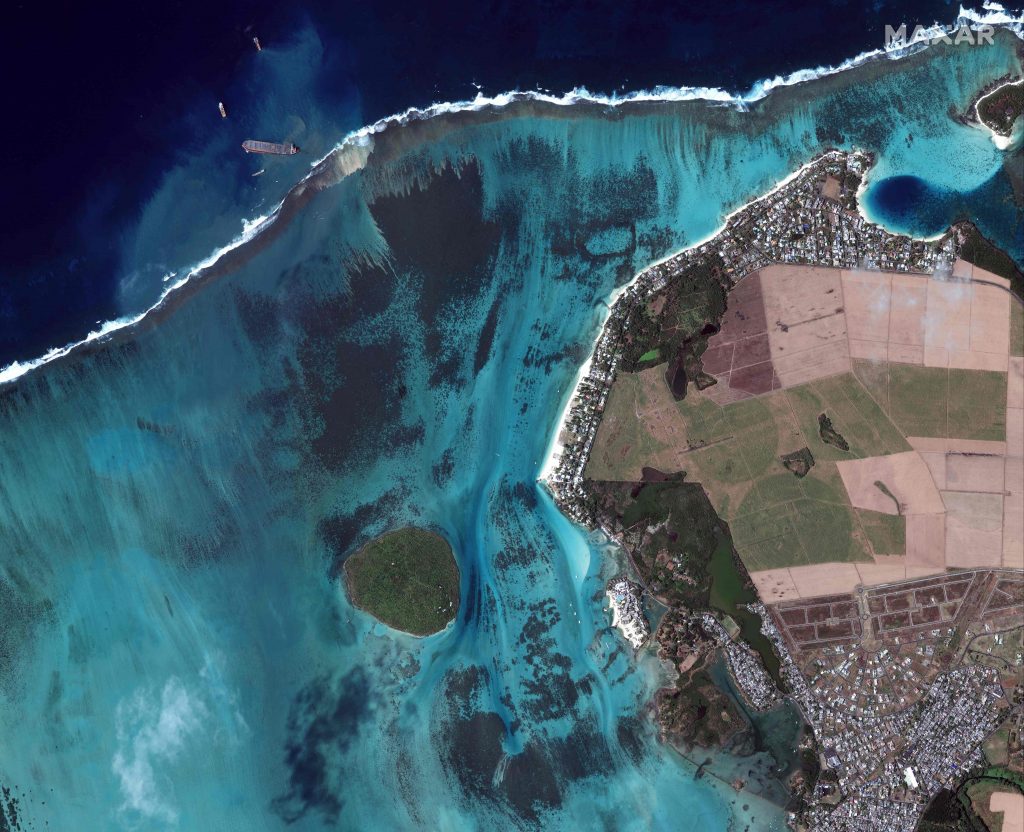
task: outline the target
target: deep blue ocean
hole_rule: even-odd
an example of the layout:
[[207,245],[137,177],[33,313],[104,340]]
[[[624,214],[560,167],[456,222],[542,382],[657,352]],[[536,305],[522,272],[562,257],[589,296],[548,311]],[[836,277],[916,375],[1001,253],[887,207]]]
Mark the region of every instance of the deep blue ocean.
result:
[[[579,86],[604,95],[680,85],[744,93],[761,80],[808,68],[833,65],[883,44],[885,24],[950,22],[959,3],[928,0],[865,3],[843,0],[814,4],[752,1],[698,5],[599,1],[585,4],[447,2],[438,7],[404,0],[384,4],[321,2],[285,4],[256,1],[191,6],[114,3],[71,7],[56,18],[44,4],[22,4],[10,11],[0,63],[6,78],[0,101],[12,120],[11,138],[0,160],[0,178],[10,198],[0,201],[0,368],[80,339],[98,323],[138,312],[152,302],[166,275],[194,263],[240,232],[242,223],[276,202],[305,169],[351,130],[411,107],[519,89],[562,93]],[[300,142],[306,152],[296,160],[273,160],[264,176],[251,178],[262,165],[238,152],[243,138],[289,138]],[[217,102],[225,101],[230,119],[220,121]],[[267,54],[257,55],[251,37],[259,36]]]
[[[1021,69],[1020,39],[1005,31],[990,48],[935,47],[898,61],[881,60],[774,92],[742,109],[699,100],[565,106],[531,100],[395,124],[335,152],[289,197],[278,220],[132,327],[0,385],[0,829],[113,830],[782,830],[778,784],[740,795],[713,773],[743,771],[747,760],[719,761],[709,777],[658,740],[646,709],[666,672],[649,650],[635,658],[611,627],[602,592],[619,554],[561,516],[536,480],[569,388],[607,314],[609,295],[650,262],[712,234],[725,216],[831,145],[874,153],[863,209],[894,227],[929,234],[963,211],[1019,259],[1024,248],[1013,177],[1020,146],[1000,150],[985,131],[954,120],[982,86]],[[896,9],[829,4],[810,15],[767,4],[684,17],[660,8],[601,3],[570,12],[508,4],[455,8],[238,7],[213,11],[81,9],[55,21],[37,11],[8,51],[7,107],[24,122],[4,162],[3,363],[31,357],[152,304],[166,286],[243,231],[243,221],[268,213],[352,129],[410,106],[520,88],[627,90],[665,84],[708,85],[745,92],[765,77],[844,59],[880,45],[884,23],[951,17],[948,6]],[[337,576],[344,559],[374,534],[409,523],[437,528],[453,544],[463,579],[458,620],[426,640],[395,633],[351,606]],[[295,140],[305,152],[286,159],[244,157],[237,145],[248,137]],[[763,721],[791,732],[789,712]]]

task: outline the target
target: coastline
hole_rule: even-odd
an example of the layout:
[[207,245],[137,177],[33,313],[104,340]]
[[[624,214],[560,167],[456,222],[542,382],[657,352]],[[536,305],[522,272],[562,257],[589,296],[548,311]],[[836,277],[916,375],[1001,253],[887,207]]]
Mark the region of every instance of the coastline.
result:
[[185,299],[181,290],[238,267],[279,235],[285,224],[312,196],[364,167],[373,151],[374,137],[408,124],[427,122],[444,115],[488,111],[500,112],[519,102],[533,102],[567,108],[578,104],[614,108],[633,104],[679,102],[700,102],[746,110],[748,105],[768,98],[773,91],[838,74],[881,59],[896,61],[928,49],[928,38],[955,30],[962,25],[990,25],[1007,31],[1024,42],[1024,16],[1012,17],[1001,7],[992,7],[980,12],[962,7],[951,25],[935,23],[925,31],[925,38],[895,49],[880,48],[861,53],[838,64],[798,70],[787,75],[756,81],[745,94],[729,93],[720,88],[662,86],[620,95],[600,95],[580,86],[559,96],[533,91],[512,91],[489,97],[478,94],[473,100],[437,103],[425,108],[413,107],[349,133],[328,153],[310,164],[311,171],[294,185],[271,212],[250,220],[243,218],[243,233],[196,264],[178,270],[176,279],[166,284],[155,304],[137,313],[105,322],[78,341],[52,348],[39,357],[17,361],[0,368],[0,387],[10,384],[35,369],[61,359],[84,348],[95,347],[132,333],[138,325],[156,323]]
[[[1024,83],[1024,77],[1015,77],[1011,77],[1000,81],[989,89],[982,91],[976,98],[967,111],[966,117],[972,125],[976,125],[986,130],[997,148],[1004,151],[1011,148],[1014,142],[1015,134],[1019,137],[1021,133],[1022,127],[1018,126],[1007,135],[998,132],[987,124],[982,118],[978,109],[982,101],[1005,87]],[[1019,123],[1024,124],[1024,120],[1018,119]]]
[[[694,642],[686,617],[704,608],[701,630],[715,642],[715,653],[724,652],[724,674],[710,679],[719,693],[735,691],[744,713],[771,711],[783,697],[791,700],[786,713],[799,713],[805,723],[788,747],[793,751],[793,777],[785,781],[792,828],[816,827],[817,822],[797,826],[796,818],[835,818],[837,830],[847,809],[836,809],[827,791],[817,791],[818,768],[838,771],[839,787],[834,793],[849,800],[846,817],[864,816],[868,806],[877,818],[891,818],[883,828],[911,830],[924,801],[912,802],[889,791],[879,796],[872,791],[874,760],[853,764],[827,762],[833,738],[855,737],[859,746],[868,738],[867,758],[874,739],[868,729],[852,728],[847,736],[844,715],[831,722],[829,698],[847,694],[848,688],[812,690],[818,677],[805,659],[798,666],[780,632],[787,632],[777,608],[770,617],[733,544],[728,527],[700,481],[683,485],[684,474],[676,474],[678,485],[664,480],[688,465],[677,455],[666,462],[650,461],[646,454],[630,457],[627,466],[607,465],[590,480],[583,476],[593,451],[607,459],[626,457],[627,442],[637,447],[636,435],[621,427],[635,416],[628,401],[618,412],[619,441],[606,443],[597,434],[603,420],[613,415],[604,409],[619,366],[633,372],[656,367],[667,358],[669,369],[664,379],[677,402],[687,392],[684,382],[679,396],[674,381],[681,368],[699,390],[702,377],[734,367],[731,355],[703,367],[699,341],[693,365],[684,365],[679,337],[692,338],[695,333],[719,332],[727,304],[720,303],[681,324],[675,309],[687,309],[700,279],[729,291],[748,275],[773,264],[836,269],[856,269],[918,276],[949,275],[963,252],[962,223],[952,223],[939,246],[865,221],[849,197],[860,192],[852,177],[865,178],[872,161],[862,152],[831,151],[820,155],[785,178],[793,183],[790,191],[780,186],[745,206],[749,213],[730,219],[712,242],[685,248],[678,261],[660,269],[651,265],[615,295],[624,299],[614,305],[596,340],[588,382],[580,382],[557,428],[571,438],[547,486],[560,510],[584,529],[601,529],[644,569],[638,577],[651,583],[660,602],[672,605],[655,634],[660,658],[668,657],[681,674],[673,686],[659,690],[651,705],[663,739],[677,736],[691,743],[696,735],[694,714],[717,713],[717,705],[693,706],[700,691],[693,675],[681,675],[694,666]],[[706,513],[722,525],[708,543],[703,544],[697,530],[703,527],[692,505],[665,495],[669,490],[689,487],[703,496]],[[902,753],[929,772],[929,759],[955,759],[954,769],[965,765],[944,732],[936,735],[937,754],[914,747]],[[963,746],[965,759],[996,725],[995,693],[983,699],[985,722],[969,724]],[[729,553],[731,563],[718,568],[690,553],[704,546]],[[913,727],[934,725],[949,705],[930,703],[936,710],[915,712]],[[965,684],[947,699],[964,713],[978,700]],[[635,635],[625,628],[613,604],[613,625],[635,649]],[[776,390],[774,370],[769,384],[742,388],[755,396]],[[739,596],[726,589],[723,575],[738,575]],[[688,451],[716,444],[700,437],[684,444]],[[930,799],[946,781],[933,778],[926,793]],[[793,436],[811,437],[802,426],[787,440],[800,445]],[[721,735],[706,731],[698,742],[708,748],[707,740]],[[767,461],[780,450],[772,440],[767,452]],[[900,788],[900,768],[887,782]],[[850,704],[848,713],[860,720],[859,706]],[[739,320],[750,320],[748,307],[737,313]],[[769,318],[784,331],[787,326],[775,315]],[[856,646],[850,645],[847,661],[854,662]],[[946,677],[960,683],[959,668]],[[716,609],[732,619],[718,617],[707,609]],[[980,261],[964,254],[965,261],[976,264]],[[771,199],[771,203],[758,207],[759,199]],[[641,361],[651,351],[658,357]],[[865,646],[872,631],[866,627]],[[708,593],[701,597],[692,586]],[[977,679],[978,690],[987,680]],[[760,434],[760,424],[750,432]],[[856,780],[863,771],[866,781]],[[825,301],[826,312],[834,307]]]
[[[555,469],[564,446],[560,438],[565,426],[571,406],[576,397],[580,385],[587,376],[593,363],[593,345],[588,357],[578,370],[571,388],[562,406],[556,426],[544,457],[537,480],[545,483]],[[595,347],[607,319],[607,315],[602,322],[594,341]],[[627,286],[631,285],[639,275],[635,275]],[[609,313],[613,301],[608,300]]]
[[[582,384],[587,378],[594,359],[594,354],[603,334],[614,304],[628,291],[635,286],[644,274],[684,254],[700,247],[720,236],[733,218],[772,196],[789,185],[826,155],[837,151],[829,150],[818,155],[793,171],[768,189],[727,214],[716,229],[704,237],[680,249],[673,251],[636,272],[628,282],[613,290],[603,302],[607,311],[596,332],[589,351],[587,359],[577,372],[571,391],[562,404],[552,437],[548,445],[537,479],[549,489],[550,478],[557,468],[564,446],[560,438],[565,429]],[[858,191],[858,211],[860,211],[860,191]]]
[[[855,198],[875,159],[865,151],[828,149],[794,170],[768,191],[729,214],[724,226],[704,241],[682,248],[679,253],[651,264],[611,296],[620,299],[611,305],[596,339],[585,373],[579,373],[573,393],[562,407],[555,436],[550,442],[539,480],[565,515],[589,529],[594,525],[593,508],[585,473],[619,364],[625,359],[632,367],[640,355],[628,349],[627,327],[635,314],[670,281],[674,270],[685,270],[694,260],[717,259],[730,287],[747,274],[772,263],[807,264],[835,268],[863,268],[927,274],[947,272],[958,255],[962,223],[954,223],[930,239],[893,231],[862,216]],[[830,228],[842,221],[844,245],[830,244],[828,232],[812,231],[792,238],[774,224],[790,222],[792,213],[791,202],[804,214],[805,231],[815,224],[810,215],[830,216]],[[859,183],[851,185],[844,198],[823,196],[817,184],[831,176],[841,181],[852,175]],[[678,354],[672,373],[678,372],[685,355]],[[752,232],[759,244],[753,246],[748,238]]]
[[[340,572],[342,590],[351,606],[370,618],[375,624],[416,639],[424,639],[450,630],[457,621],[461,603],[462,571],[450,543],[437,529],[405,525],[384,532],[370,539],[347,557],[341,565]],[[367,556],[370,548],[389,536],[406,534],[410,532],[427,534],[443,543],[452,559],[458,579],[459,594],[450,619],[441,628],[427,632],[416,632],[405,629],[382,619],[378,614],[360,602],[351,569]]]

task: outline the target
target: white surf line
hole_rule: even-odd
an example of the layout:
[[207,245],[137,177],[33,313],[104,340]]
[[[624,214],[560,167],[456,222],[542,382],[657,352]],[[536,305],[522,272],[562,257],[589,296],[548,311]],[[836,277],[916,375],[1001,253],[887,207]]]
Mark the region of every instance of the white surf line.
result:
[[593,354],[600,340],[614,305],[625,292],[635,285],[642,275],[682,254],[702,246],[722,234],[734,217],[772,196],[789,185],[806,171],[828,156],[836,154],[851,155],[859,151],[829,151],[816,157],[793,171],[770,188],[727,214],[716,230],[695,242],[646,265],[632,276],[631,280],[611,292],[604,302],[607,312],[596,332],[587,361],[580,367],[570,393],[563,403],[553,436],[549,442],[537,480],[546,483],[557,468],[564,446],[560,439],[572,410],[580,385],[587,376],[593,361]]
[[717,87],[661,86],[619,95],[594,94],[581,85],[561,95],[538,91],[511,91],[489,96],[479,93],[474,99],[455,102],[436,103],[424,108],[412,107],[399,114],[388,116],[349,134],[322,158],[312,163],[311,167],[316,167],[347,145],[370,137],[393,125],[403,125],[412,121],[428,120],[441,115],[477,111],[487,108],[502,109],[517,101],[534,101],[560,106],[588,103],[612,107],[638,102],[704,101],[708,103],[730,105],[743,109],[749,104],[765,98],[775,89],[796,85],[845,71],[882,57],[895,60],[926,50],[932,39],[955,32],[963,25],[974,26],[989,25],[1008,30],[1024,41],[1024,14],[1013,16],[997,3],[985,2],[983,14],[961,6],[954,24],[946,25],[936,22],[920,31],[917,39],[902,46],[869,50],[838,64],[798,70],[788,74],[755,82],[745,94],[730,93]]
[[167,282],[174,276],[173,272],[164,276],[165,287],[156,302],[149,308],[133,316],[105,322],[81,340],[58,348],[52,348],[42,356],[24,362],[16,361],[0,369],[0,385],[12,382],[30,371],[67,355],[83,345],[102,340],[117,332],[135,326],[152,312],[162,306],[169,296],[184,285],[197,273],[216,264],[223,256],[251,240],[272,223],[280,207],[280,202],[271,213],[251,220],[243,220],[243,233],[230,243],[216,250],[203,260],[188,269],[184,275],[172,283]]
[[[372,146],[372,136],[391,126],[400,126],[412,121],[426,120],[445,114],[480,110],[490,107],[501,109],[516,101],[531,100],[564,106],[580,103],[620,106],[636,102],[704,101],[713,104],[732,105],[742,110],[749,104],[764,98],[776,88],[792,86],[845,71],[882,57],[894,60],[919,52],[929,45],[923,38],[901,48],[869,50],[839,64],[796,71],[787,75],[755,82],[747,93],[740,95],[728,93],[720,88],[659,86],[651,90],[610,96],[591,93],[584,87],[578,87],[560,96],[534,91],[512,91],[489,97],[479,94],[471,101],[437,103],[425,108],[412,107],[400,114],[387,117],[347,134],[332,150],[311,164],[312,171],[289,190],[289,194],[321,170],[322,165],[347,150]],[[12,382],[34,369],[66,356],[81,346],[103,340],[115,333],[133,327],[163,305],[169,296],[183,286],[199,272],[214,265],[226,254],[252,239],[273,222],[284,200],[269,213],[254,220],[243,220],[243,233],[230,243],[218,249],[202,262],[186,269],[183,277],[168,285],[151,307],[133,316],[106,322],[79,341],[51,349],[42,356],[25,361],[16,361],[0,369],[0,385]],[[925,31],[932,37],[955,31],[959,25],[989,25],[1008,30],[1024,41],[1024,14],[1014,17],[997,3],[985,2],[982,13],[961,6],[956,21],[950,26],[935,23]]]
[[[105,339],[118,332],[134,327],[155,311],[161,308],[171,295],[191,281],[196,275],[216,265],[225,255],[256,238],[273,224],[288,197],[299,192],[307,180],[321,170],[316,170],[306,176],[288,190],[283,199],[268,213],[253,219],[242,219],[243,232],[228,244],[217,249],[204,259],[177,272],[170,272],[161,279],[165,285],[156,302],[145,310],[133,316],[108,321],[79,341],[51,349],[42,356],[26,361],[15,361],[0,370],[0,386],[12,382],[31,371],[70,354],[79,347]],[[355,142],[332,155],[341,172],[343,178],[363,166],[373,144],[369,139]],[[183,275],[173,282],[168,282],[183,271]],[[356,151],[352,153],[342,152],[349,150]]]

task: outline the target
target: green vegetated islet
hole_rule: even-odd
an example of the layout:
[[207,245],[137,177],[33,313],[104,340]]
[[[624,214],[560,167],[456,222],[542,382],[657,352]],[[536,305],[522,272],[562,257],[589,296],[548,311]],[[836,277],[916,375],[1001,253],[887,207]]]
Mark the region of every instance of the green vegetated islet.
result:
[[411,526],[390,532],[372,540],[345,562],[345,580],[352,603],[391,627],[418,636],[428,635],[444,629],[455,617],[459,608],[460,573],[450,546],[444,538],[433,532]]
[[996,132],[1005,136],[1010,136],[1015,121],[1024,113],[1024,80],[1016,83],[1006,84],[994,92],[982,98],[978,104],[978,115],[980,120]]

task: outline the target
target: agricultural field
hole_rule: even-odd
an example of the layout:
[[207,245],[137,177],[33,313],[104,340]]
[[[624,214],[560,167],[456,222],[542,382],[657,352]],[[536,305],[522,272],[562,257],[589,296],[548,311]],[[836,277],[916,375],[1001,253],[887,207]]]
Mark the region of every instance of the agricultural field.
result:
[[769,267],[747,277],[731,291],[718,331],[710,336],[686,395],[677,402],[666,379],[663,355],[644,354],[615,380],[585,473],[592,480],[632,482],[680,472],[704,488],[717,514],[728,523],[736,549],[766,601],[813,597],[824,591],[835,592],[938,574],[950,568],[1019,566],[1024,532],[1023,392],[1024,311],[1006,292],[1007,281],[958,260],[953,281],[871,272]]
[[1010,320],[1010,356],[1017,357],[1024,356],[1024,305],[1014,304],[1011,307]]
[[1004,828],[1002,812],[993,812],[990,807],[993,794],[1007,792],[1007,784],[999,781],[981,779],[970,783],[966,790],[966,796],[970,802],[971,809],[984,824],[988,832],[1001,832]]
[[[787,396],[804,432],[818,439],[818,446],[811,446],[816,458],[833,460],[859,458],[896,453],[911,449],[904,437],[863,386],[850,373],[814,381],[788,391]],[[848,452],[821,442],[818,428],[818,416],[823,413],[828,415],[850,447]]]
[[863,360],[854,361],[854,373],[871,396],[882,408],[905,436],[933,437],[999,441],[1006,439],[1006,373],[991,371],[949,369]]
[[635,481],[640,479],[643,466],[658,467],[663,461],[664,452],[670,450],[671,436],[659,436],[658,424],[667,419],[671,421],[675,403],[664,381],[660,366],[640,373],[622,373],[618,376],[607,401],[597,437],[587,466],[587,477],[603,481]]
[[[758,570],[835,561],[870,562],[874,555],[902,555],[905,547],[904,518],[852,507],[836,466],[836,461],[910,450],[906,440],[851,373],[720,406],[694,389],[680,403],[673,400],[657,367],[638,374],[621,374],[612,391],[586,473],[594,480],[630,481],[639,479],[644,466],[667,472],[685,471],[689,481],[702,483],[718,513],[729,523],[735,546],[749,569]],[[846,451],[823,440],[819,418],[824,413],[849,447]],[[787,468],[782,457],[806,449],[811,465],[802,477]]]
[[987,761],[994,766],[1004,766],[1021,773],[1022,769],[1021,737],[1018,723],[1020,718],[1016,715],[1010,714],[986,740],[982,747],[983,752]]
[[872,548],[876,555],[904,555],[906,550],[906,524],[905,517],[867,510],[857,510],[861,524]]

